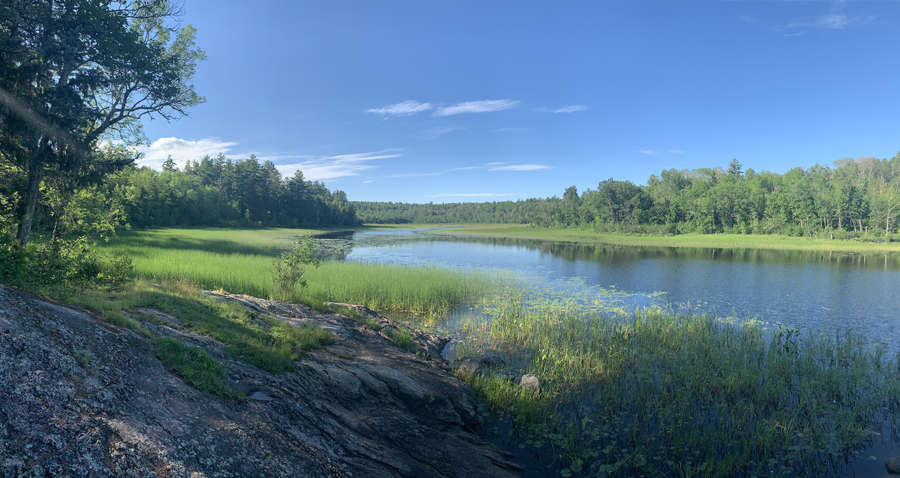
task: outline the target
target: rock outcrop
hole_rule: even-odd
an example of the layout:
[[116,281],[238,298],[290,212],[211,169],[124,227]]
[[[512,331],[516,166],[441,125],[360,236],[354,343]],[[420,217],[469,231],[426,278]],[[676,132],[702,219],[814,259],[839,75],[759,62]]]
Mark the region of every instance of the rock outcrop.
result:
[[[317,313],[303,307],[226,294],[213,294],[259,313],[299,325],[318,324],[334,332],[335,342],[296,363],[293,371],[280,375],[267,372],[227,355],[219,342],[182,329],[176,316],[142,323],[153,335],[173,337],[187,344],[201,347],[226,366],[226,383],[235,392],[254,398],[228,399],[198,391],[167,371],[155,356],[148,337],[130,330],[117,328],[72,307],[55,304],[0,285],[0,476],[82,476],[241,477],[245,476],[336,477],[511,477],[519,467],[507,460],[508,456],[471,433],[479,424],[472,393],[464,383],[451,376],[439,353],[446,339],[418,332],[412,334],[418,355],[395,347],[378,331],[344,315]],[[356,311],[386,327],[402,327],[362,307]]]

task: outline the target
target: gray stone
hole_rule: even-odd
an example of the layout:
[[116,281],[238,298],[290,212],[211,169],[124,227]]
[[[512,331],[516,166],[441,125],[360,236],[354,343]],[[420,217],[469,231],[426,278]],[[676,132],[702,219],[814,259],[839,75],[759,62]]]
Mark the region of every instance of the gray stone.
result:
[[886,461],[885,466],[887,470],[890,474],[896,475],[900,475],[900,456],[894,456]]
[[505,362],[499,354],[492,352],[485,356],[480,359],[480,363],[483,367],[490,368],[502,368],[506,366]]
[[539,379],[535,376],[530,374],[526,374],[521,377],[520,382],[520,387],[530,391],[537,396],[540,392],[540,384]]
[[273,398],[261,391],[255,391],[255,392],[248,396],[248,398],[253,400],[260,401],[271,401],[274,399]]
[[472,358],[465,358],[460,361],[458,366],[456,370],[456,373],[459,378],[466,379],[472,376],[481,372],[481,367],[480,362]]
[[[493,478],[511,478],[521,467],[509,461],[511,455],[487,444],[469,431],[480,424],[472,391],[465,383],[450,374],[446,362],[422,358],[397,347],[352,318],[336,314],[320,314],[305,307],[213,292],[209,296],[239,304],[255,314],[301,326],[324,324],[335,333],[333,345],[313,351],[285,374],[269,373],[228,354],[221,343],[179,328],[177,312],[166,322],[147,316],[142,325],[153,333],[199,347],[225,365],[225,382],[231,391],[255,398],[278,397],[271,401],[241,400],[200,392],[163,367],[155,355],[150,337],[100,321],[77,309],[58,305],[0,285],[0,382],[5,386],[0,398],[0,476],[75,476],[110,477],[148,475],[163,477],[209,476],[312,477],[354,478],[479,476]],[[418,332],[413,338],[418,348],[441,350],[446,339]],[[379,315],[374,319],[391,327],[401,326]]]

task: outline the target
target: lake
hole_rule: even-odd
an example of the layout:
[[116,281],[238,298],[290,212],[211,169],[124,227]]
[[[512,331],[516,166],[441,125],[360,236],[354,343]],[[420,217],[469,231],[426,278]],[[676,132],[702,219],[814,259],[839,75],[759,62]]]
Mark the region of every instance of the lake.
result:
[[[657,304],[673,308],[755,319],[805,330],[821,330],[829,333],[849,329],[862,333],[874,343],[882,343],[895,351],[900,340],[900,254],[864,254],[774,250],[612,246],[501,238],[438,235],[419,234],[415,229],[390,231],[360,232],[331,237],[347,241],[349,252],[344,255],[346,260],[412,265],[433,264],[448,267],[503,271],[545,287],[564,288],[575,282],[580,287],[596,286],[639,295],[632,301],[638,305]],[[657,297],[640,300],[654,293],[663,293]]]
[[[830,334],[849,329],[861,333],[872,343],[882,344],[892,351],[898,351],[900,330],[897,326],[900,307],[900,255],[839,253],[777,250],[634,247],[465,236],[462,229],[459,235],[428,235],[412,230],[358,232],[328,236],[338,245],[344,260],[411,265],[430,265],[503,272],[538,287],[565,292],[600,287],[608,291],[620,291],[625,302],[631,306],[657,305],[673,309],[757,319],[774,327],[777,323],[804,330],[820,330]],[[885,459],[900,453],[891,437],[896,434],[887,428],[872,447],[864,451],[858,461],[837,471],[847,476],[883,476]],[[540,458],[518,455],[519,460],[538,470]],[[443,332],[453,334],[452,320]]]

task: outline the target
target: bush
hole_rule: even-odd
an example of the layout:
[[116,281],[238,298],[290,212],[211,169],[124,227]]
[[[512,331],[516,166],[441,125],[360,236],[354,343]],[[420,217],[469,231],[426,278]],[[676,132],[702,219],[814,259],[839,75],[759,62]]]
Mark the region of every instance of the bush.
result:
[[110,288],[118,288],[131,280],[133,268],[130,258],[120,254],[104,255],[99,253],[83,238],[78,239],[62,239],[48,243],[40,243],[32,242],[27,248],[21,248],[13,241],[0,242],[0,279],[5,283],[16,285],[89,285]]
[[305,274],[305,266],[310,265],[318,268],[319,262],[315,257],[316,249],[314,239],[306,235],[303,239],[295,241],[292,245],[292,249],[281,254],[281,258],[274,265],[276,289],[274,294],[275,298],[283,300],[292,300],[297,287],[305,287],[306,283]]

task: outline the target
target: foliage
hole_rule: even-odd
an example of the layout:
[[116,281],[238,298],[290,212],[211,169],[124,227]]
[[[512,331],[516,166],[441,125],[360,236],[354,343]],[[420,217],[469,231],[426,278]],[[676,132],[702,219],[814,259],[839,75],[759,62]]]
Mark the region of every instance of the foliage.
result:
[[311,265],[315,267],[319,267],[319,261],[316,257],[316,246],[314,240],[311,236],[307,236],[294,242],[291,249],[282,253],[279,260],[275,262],[274,270],[275,274],[275,296],[284,300],[290,300],[294,295],[298,287],[302,289],[307,283],[305,276],[305,266]]
[[49,242],[35,242],[24,248],[19,247],[17,243],[12,242],[0,247],[0,280],[7,284],[40,286],[45,285],[89,286],[114,289],[121,287],[131,280],[133,265],[129,257],[118,253],[102,254],[96,248],[86,237],[72,239],[64,238]]
[[108,179],[105,185],[105,196],[121,205],[130,224],[136,228],[185,226],[326,226],[357,223],[355,210],[342,190],[330,191],[319,181],[306,181],[301,171],[284,180],[272,161],[259,162],[253,155],[249,159],[234,161],[221,155],[216,158],[205,157],[198,161],[188,161],[183,171],[170,165],[162,173],[146,168],[128,168]]
[[783,174],[746,169],[734,158],[728,168],[702,168],[690,171],[670,169],[650,177],[645,186],[610,179],[599,182],[597,188],[585,190],[579,195],[574,186],[567,188],[562,197],[484,203],[412,204],[376,202],[355,202],[359,218],[366,223],[422,223],[441,224],[489,223],[526,224],[559,228],[576,228],[595,232],[664,235],[697,233],[702,234],[780,234],[788,236],[890,242],[900,226],[900,154],[891,159],[860,158],[835,161],[834,168],[816,165],[807,169],[795,168]]
[[17,240],[23,248],[29,241],[34,213],[40,196],[40,185],[43,179],[63,179],[66,184],[96,184],[107,173],[120,169],[134,160],[133,154],[109,156],[101,153],[96,146],[102,137],[121,139],[130,144],[144,140],[139,121],[146,116],[172,119],[186,115],[187,109],[203,101],[190,84],[196,64],[205,57],[193,42],[196,32],[191,26],[179,28],[171,24],[179,12],[166,0],[127,0],[121,3],[102,0],[69,0],[57,2],[7,2],[0,9],[0,148],[7,160],[27,175]]

